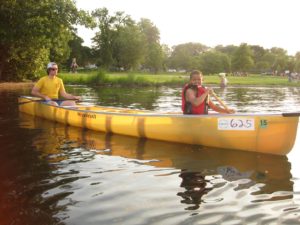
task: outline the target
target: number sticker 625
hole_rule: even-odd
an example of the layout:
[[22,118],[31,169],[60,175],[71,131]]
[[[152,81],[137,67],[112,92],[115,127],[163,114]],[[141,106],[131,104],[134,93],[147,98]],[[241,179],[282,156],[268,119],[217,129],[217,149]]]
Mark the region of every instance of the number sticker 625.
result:
[[253,118],[239,118],[233,117],[235,118],[218,118],[218,130],[255,130],[255,119]]

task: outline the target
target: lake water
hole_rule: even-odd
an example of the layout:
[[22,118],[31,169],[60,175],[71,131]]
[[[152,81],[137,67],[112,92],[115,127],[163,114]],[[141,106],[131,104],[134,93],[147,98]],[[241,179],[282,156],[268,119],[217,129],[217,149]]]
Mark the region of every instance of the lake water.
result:
[[[22,89],[0,89],[0,181],[0,224],[7,225],[25,224],[94,225],[124,225],[159,224],[163,225],[186,224],[300,224],[300,167],[299,163],[300,153],[300,137],[298,133],[294,149],[286,156],[279,156],[246,152],[215,149],[205,147],[164,142],[135,138],[80,129],[32,117],[18,112],[17,99],[18,95],[29,95],[29,88]],[[68,86],[69,92],[80,94],[88,102],[111,106],[147,109],[159,111],[180,111],[180,88],[103,88],[95,89],[79,86]],[[215,92],[226,104],[240,112],[299,112],[300,96],[300,88],[264,87],[229,87],[225,89],[215,88]]]

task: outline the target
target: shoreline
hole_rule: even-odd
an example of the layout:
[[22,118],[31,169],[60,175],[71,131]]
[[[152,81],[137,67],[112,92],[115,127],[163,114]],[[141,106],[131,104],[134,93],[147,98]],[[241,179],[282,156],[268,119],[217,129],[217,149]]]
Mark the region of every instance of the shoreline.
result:
[[[229,84],[225,87],[220,87],[218,83],[214,83],[208,82],[209,83],[204,83],[204,86],[213,86],[222,88],[237,87],[244,87],[242,86],[249,87],[273,87],[271,86],[278,87],[294,87],[299,88],[299,85],[295,85],[291,84],[292,85],[278,84],[260,84],[262,83],[256,84],[251,83],[247,84]],[[4,90],[7,89],[15,89],[33,87],[35,83],[36,82],[29,81],[26,81],[22,82],[0,82],[0,89]],[[162,83],[160,84],[156,83],[154,84],[150,82],[149,83],[141,84],[133,84],[129,86],[136,86],[142,87],[145,86],[151,87],[151,86],[155,87],[162,86],[172,86],[172,87],[176,86],[180,87],[183,85],[179,84],[166,84]],[[114,87],[120,87],[124,86],[121,84],[117,84],[109,83],[104,82],[104,84],[92,86],[95,87],[107,86]],[[81,85],[90,86],[87,84],[73,84],[65,83],[65,85],[71,85],[69,86],[76,85]],[[129,84],[125,85],[126,86],[128,86],[128,85]]]
[[3,89],[19,88],[31,86],[35,85],[34,84],[34,82],[30,82],[32,81],[28,82],[0,82],[0,88]]

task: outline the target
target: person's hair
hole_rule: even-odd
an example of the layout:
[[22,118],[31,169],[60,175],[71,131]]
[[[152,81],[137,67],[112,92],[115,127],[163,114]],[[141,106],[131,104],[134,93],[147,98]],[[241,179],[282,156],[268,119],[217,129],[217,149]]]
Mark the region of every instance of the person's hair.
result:
[[[47,75],[49,75],[49,70],[50,72],[51,68],[47,68],[46,72],[47,70]],[[53,62],[52,61],[51,66],[56,65],[57,65],[57,64]],[[50,64],[49,62],[48,66]]]
[[190,74],[190,80],[191,80],[193,75],[202,75],[202,72],[198,70],[193,70]]

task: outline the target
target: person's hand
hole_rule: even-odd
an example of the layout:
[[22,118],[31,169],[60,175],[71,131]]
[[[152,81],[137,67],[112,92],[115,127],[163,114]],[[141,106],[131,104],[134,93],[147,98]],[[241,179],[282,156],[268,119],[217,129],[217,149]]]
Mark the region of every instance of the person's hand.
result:
[[73,96],[73,99],[76,100],[81,101],[82,97],[80,96]]
[[211,95],[214,93],[213,89],[211,87],[207,87],[209,88],[206,88],[206,92]]
[[52,99],[47,96],[46,96],[43,98],[47,101],[51,101]]
[[233,109],[229,109],[228,107],[227,112],[229,114],[234,114],[236,111]]

